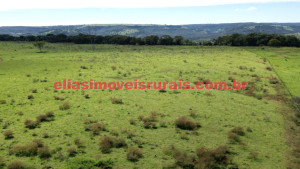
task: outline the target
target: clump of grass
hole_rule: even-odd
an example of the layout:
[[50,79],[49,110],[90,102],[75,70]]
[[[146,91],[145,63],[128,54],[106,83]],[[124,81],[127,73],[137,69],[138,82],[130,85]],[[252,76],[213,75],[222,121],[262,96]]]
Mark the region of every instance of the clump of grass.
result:
[[233,127],[235,128],[231,129],[231,132],[236,134],[240,136],[244,136],[245,134],[245,133],[242,127]]
[[72,146],[73,147],[69,147],[67,150],[68,153],[70,157],[72,157],[76,156],[77,152],[77,151],[76,147]]
[[124,138],[117,138],[116,137],[115,142],[114,144],[116,148],[126,147],[127,145],[127,144]]
[[32,93],[37,93],[39,91],[36,89],[32,89],[32,91],[31,89]]
[[29,165],[21,161],[14,161],[12,162],[7,165],[7,169],[29,169]]
[[33,129],[39,126],[39,123],[36,121],[31,120],[27,119],[26,121],[25,119],[24,125],[25,123],[25,127],[29,129]]
[[20,111],[15,114],[17,114],[21,116],[24,114],[22,113],[24,112]]
[[65,102],[63,105],[59,106],[59,109],[62,110],[66,110],[70,109],[70,102]]
[[242,127],[235,127],[229,131],[228,134],[228,139],[229,139],[231,143],[238,143],[242,140],[240,140],[240,136],[244,136],[245,134],[245,133]]
[[127,160],[134,162],[138,161],[139,159],[143,157],[143,153],[141,149],[137,147],[129,147],[127,150]]
[[192,118],[196,118],[197,116],[197,115],[196,111],[192,110],[189,110],[189,113]]
[[6,139],[10,139],[14,138],[13,133],[13,131],[11,130],[5,130],[3,133],[3,134],[5,138]]
[[111,99],[110,97],[112,104],[123,104],[123,102],[121,98],[112,97]]
[[199,127],[201,126],[199,125],[195,122],[189,119],[185,116],[180,116],[179,118],[175,120],[175,126],[178,128],[185,130],[195,130]]
[[46,131],[42,133],[43,138],[49,138],[50,136],[48,132]]
[[111,148],[115,147],[114,146],[114,139],[112,137],[108,136],[101,136],[100,139],[100,150],[104,153],[109,153],[111,152]]
[[266,70],[271,71],[272,71],[272,67],[268,66],[267,65]]
[[165,128],[167,127],[167,125],[166,121],[161,121],[159,122],[160,126],[160,127]]
[[259,153],[257,152],[250,152],[248,158],[251,159],[255,160],[259,158],[258,157]]
[[134,118],[130,118],[132,119],[129,119],[130,124],[132,125],[136,125],[136,122]]
[[106,129],[106,127],[104,123],[93,122],[91,123],[86,123],[85,128],[86,131],[90,131],[93,135],[97,135],[101,132],[99,131],[105,131]]
[[84,69],[88,69],[87,66],[82,66],[79,68]]
[[65,99],[64,97],[57,96],[53,96],[55,100],[61,100],[61,101]]
[[28,95],[27,98],[31,100],[32,99],[34,99],[34,96],[32,95]]
[[77,136],[74,140],[75,145],[79,148],[85,147],[84,146],[84,141],[82,140],[78,137]]
[[38,156],[42,159],[50,158],[51,156],[51,150],[49,149],[50,148],[46,146],[44,147],[39,148],[37,152]]
[[0,157],[0,169],[3,169],[5,167],[5,163],[3,157]]
[[6,104],[6,100],[0,100],[0,104]]
[[111,66],[111,68],[113,71],[116,70],[117,67],[115,66]]

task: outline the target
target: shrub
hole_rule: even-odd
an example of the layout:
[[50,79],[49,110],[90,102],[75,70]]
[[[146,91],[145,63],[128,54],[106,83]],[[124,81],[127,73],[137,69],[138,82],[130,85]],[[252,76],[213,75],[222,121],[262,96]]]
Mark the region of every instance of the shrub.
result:
[[236,133],[229,132],[228,134],[228,138],[232,143],[239,142],[241,141],[239,135],[235,134]]
[[34,96],[32,95],[28,95],[27,98],[30,99],[34,99]]
[[257,152],[250,152],[249,154],[249,158],[251,159],[255,159],[254,160],[258,158],[259,153]]
[[112,137],[108,136],[104,136],[100,137],[100,150],[104,153],[109,153],[111,152],[111,148],[115,147],[114,146],[114,141]]
[[84,147],[84,141],[83,141],[78,137],[77,136],[74,140],[75,145],[80,148],[80,147]]
[[240,136],[244,136],[245,134],[245,133],[242,127],[234,127],[231,131],[231,132],[236,134]]
[[43,140],[39,139],[34,139],[33,142],[36,143],[39,148],[45,146],[43,144]]
[[51,156],[51,149],[50,151],[49,147],[45,146],[45,147],[38,148],[38,152],[37,152],[39,156],[41,159],[50,158]]
[[3,134],[5,137],[5,139],[10,139],[14,137],[13,135],[13,131],[11,130],[5,130],[3,133]]
[[224,146],[220,146],[215,149],[200,148],[196,150],[197,158],[196,162],[195,163],[195,168],[219,168],[222,166],[224,167],[231,163],[231,159],[229,155],[230,151],[229,153],[228,147]]
[[6,104],[6,100],[0,100],[0,104]]
[[24,123],[26,128],[32,129],[36,128],[39,124],[38,122],[30,120],[27,119],[27,121],[26,119]]
[[129,121],[131,125],[136,125],[136,123],[135,119],[131,118]]
[[70,103],[69,102],[65,102],[63,105],[59,106],[60,111],[61,110],[65,110],[70,109]]
[[33,142],[30,143],[24,146],[20,145],[17,145],[11,148],[10,151],[11,153],[16,155],[17,156],[35,156],[37,153],[38,148],[38,144]]
[[37,89],[32,89],[32,91],[31,89],[32,93],[37,93],[38,92]]
[[118,136],[119,134],[117,130],[110,130],[110,132],[109,133],[115,136]]
[[88,69],[87,66],[82,66],[79,68],[84,69]]
[[45,138],[49,138],[50,136],[48,132],[46,131],[42,133],[44,139]]
[[90,132],[94,135],[98,135],[100,132],[101,131],[105,131],[106,129],[106,128],[104,123],[100,123],[96,122],[97,123],[94,123],[86,125],[86,130],[88,131],[92,131]]
[[127,160],[134,162],[138,161],[139,159],[143,157],[143,153],[142,150],[136,147],[131,147],[127,149]]
[[198,126],[197,123],[189,119],[185,116],[183,116],[179,117],[179,118],[175,120],[175,123],[176,127],[184,130],[193,130],[197,129]]
[[56,96],[54,96],[54,99],[57,100],[61,100],[61,101],[65,99],[64,97]]
[[16,113],[21,116],[24,114],[22,113],[24,112],[20,111]]
[[115,66],[111,66],[111,68],[113,71],[116,70],[117,67]]
[[127,146],[126,142],[124,138],[118,138],[115,140],[115,144],[114,144],[116,148],[126,147]]
[[0,169],[3,169],[5,165],[4,159],[1,157],[0,158]]
[[122,99],[114,97],[112,98],[111,99],[112,104],[123,104],[123,103]]
[[197,117],[197,113],[193,110],[190,110],[189,113],[192,118],[196,118]]
[[76,157],[72,159],[67,163],[67,168],[70,169],[91,169],[95,168],[96,161],[94,159],[78,157]]
[[165,128],[167,127],[167,125],[166,121],[160,121],[159,125],[160,123],[160,127]]
[[72,146],[73,147],[69,147],[67,150],[67,151],[69,155],[69,156],[73,157],[77,154],[77,150],[76,147]]
[[39,114],[36,118],[38,122],[42,122],[47,121],[47,116],[44,114]]
[[12,162],[7,165],[7,169],[29,169],[30,167],[25,163],[21,161],[14,161]]

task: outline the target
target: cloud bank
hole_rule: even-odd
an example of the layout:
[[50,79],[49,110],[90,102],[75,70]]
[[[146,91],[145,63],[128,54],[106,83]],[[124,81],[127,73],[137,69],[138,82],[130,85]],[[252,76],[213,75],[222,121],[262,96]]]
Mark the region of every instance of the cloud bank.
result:
[[61,9],[84,8],[154,8],[173,7],[177,7],[200,6],[209,6],[231,4],[257,3],[287,2],[300,2],[300,0],[246,0],[240,1],[242,0],[53,0],[49,1],[35,0],[10,0],[1,2],[0,9],[2,11],[22,9]]

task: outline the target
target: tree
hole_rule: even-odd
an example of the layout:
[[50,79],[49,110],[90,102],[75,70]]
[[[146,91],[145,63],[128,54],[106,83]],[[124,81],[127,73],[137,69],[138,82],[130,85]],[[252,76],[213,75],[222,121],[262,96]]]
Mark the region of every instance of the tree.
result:
[[173,38],[171,36],[167,35],[163,35],[159,40],[159,44],[162,45],[172,45],[173,43]]
[[39,41],[32,44],[40,50],[40,51],[41,53],[44,46],[45,46],[45,42],[43,41]]
[[184,38],[181,36],[175,36],[174,39],[174,44],[177,45],[183,45],[184,43]]
[[276,39],[273,39],[269,40],[269,41],[267,45],[270,46],[275,47],[279,47],[281,44],[282,43],[278,40]]

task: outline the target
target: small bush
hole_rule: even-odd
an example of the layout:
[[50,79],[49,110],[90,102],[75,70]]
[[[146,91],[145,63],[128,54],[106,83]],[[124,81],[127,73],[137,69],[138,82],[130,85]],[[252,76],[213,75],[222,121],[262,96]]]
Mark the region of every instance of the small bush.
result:
[[39,124],[38,122],[30,120],[27,119],[27,121],[26,119],[24,123],[26,128],[32,129],[36,128]]
[[50,136],[48,132],[46,131],[42,133],[44,139],[45,138],[49,138]]
[[199,125],[197,125],[197,123],[189,119],[185,116],[183,116],[179,117],[179,118],[175,120],[175,123],[176,127],[184,130],[193,130],[197,129]]
[[87,66],[82,66],[79,68],[84,69],[88,69]]
[[73,147],[69,147],[67,150],[67,151],[69,155],[69,156],[73,157],[76,156],[77,152],[77,151],[76,147],[72,146]]
[[38,122],[42,122],[47,121],[47,116],[44,114],[39,114],[36,118]]
[[24,112],[20,111],[16,113],[21,116],[24,114],[22,113]]
[[197,113],[193,110],[190,110],[189,113],[192,118],[196,118],[197,117]]
[[30,167],[25,163],[21,161],[14,161],[12,162],[7,165],[7,169],[28,169],[32,167]]
[[47,147],[42,147],[38,149],[38,152],[37,152],[39,156],[41,159],[50,158],[51,156],[51,149],[50,151],[49,147],[45,146]]
[[[221,146],[214,149],[200,148],[196,150],[197,158],[196,162],[195,163],[195,168],[222,168],[224,167],[231,163],[231,159],[229,155],[230,151],[229,153],[228,147],[224,146]],[[223,167],[221,167],[222,165]]]
[[245,134],[245,133],[242,127],[234,127],[231,131],[231,132],[236,134],[240,136],[244,136]]
[[1,156],[0,159],[0,169],[3,169],[5,167],[5,163],[3,158]]
[[65,99],[64,97],[56,96],[54,96],[54,99],[57,100],[61,100],[61,101]]
[[111,152],[111,148],[115,147],[114,146],[114,139],[112,137],[108,136],[104,136],[100,137],[100,150],[104,153],[109,153]]
[[116,139],[114,144],[116,148],[126,147],[127,145],[127,144],[124,138],[118,138]]
[[43,140],[39,139],[34,139],[33,142],[36,143],[39,148],[44,146]]
[[240,142],[241,141],[239,135],[235,134],[236,133],[229,132],[228,135],[228,139],[233,143]]
[[5,137],[5,139],[11,139],[15,136],[13,136],[13,131],[11,130],[5,130],[3,133],[3,134]]
[[105,125],[106,124],[102,123],[94,122],[96,123],[88,124],[86,125],[85,128],[86,131],[92,131],[90,132],[94,135],[98,135],[100,132],[101,131],[105,131],[106,129]]
[[37,89],[32,89],[32,91],[31,89],[32,93],[37,93],[38,92]]
[[131,125],[136,125],[136,123],[135,119],[131,118],[129,121]]
[[34,99],[34,96],[32,95],[28,95],[27,98],[30,99]]
[[167,125],[166,121],[161,121],[159,122],[160,126],[160,127],[165,128],[167,127]]
[[59,106],[60,111],[61,110],[65,110],[70,109],[70,103],[69,102],[65,102],[63,105]]
[[123,103],[122,99],[114,97],[112,98],[111,99],[112,104],[123,104]]
[[84,141],[83,141],[78,137],[77,136],[74,140],[75,145],[79,148],[84,147]]
[[0,104],[6,104],[6,100],[0,100]]
[[142,150],[136,147],[131,147],[127,149],[127,160],[134,162],[138,161],[139,159],[143,157],[143,153]]
[[251,152],[250,151],[249,156],[248,158],[252,159],[256,160],[254,159],[258,159],[258,157],[259,153],[257,152]]

